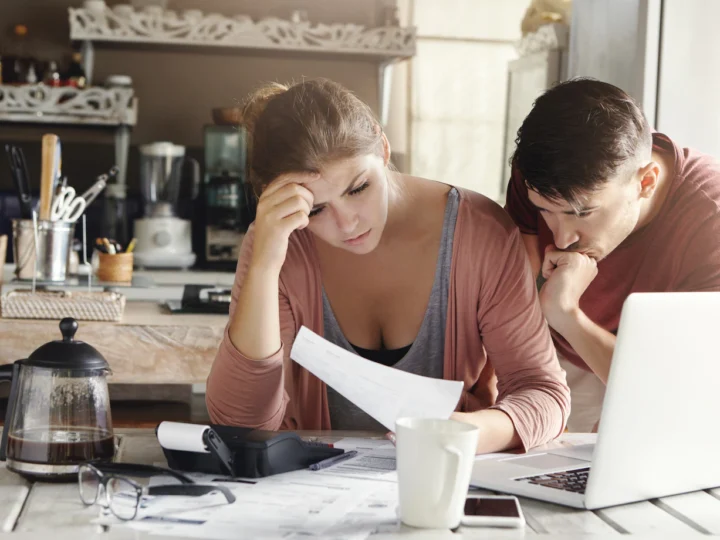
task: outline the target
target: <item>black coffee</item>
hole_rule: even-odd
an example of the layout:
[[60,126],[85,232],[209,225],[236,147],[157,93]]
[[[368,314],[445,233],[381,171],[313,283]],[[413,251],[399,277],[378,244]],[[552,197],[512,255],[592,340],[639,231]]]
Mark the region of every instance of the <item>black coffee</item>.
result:
[[33,463],[58,465],[65,464],[72,464],[98,460],[110,460],[114,455],[114,440],[112,435],[105,430],[90,428],[76,427],[78,428],[55,428],[22,430],[15,434],[8,436],[7,447],[7,454],[8,458],[18,461]]

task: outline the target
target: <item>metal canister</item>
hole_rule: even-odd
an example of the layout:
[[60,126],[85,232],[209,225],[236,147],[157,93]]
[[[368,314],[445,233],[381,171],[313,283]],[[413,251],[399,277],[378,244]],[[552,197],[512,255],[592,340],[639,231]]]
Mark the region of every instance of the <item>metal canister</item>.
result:
[[[13,234],[13,251],[16,264],[15,276],[21,280],[32,280],[34,271],[36,280],[59,282],[65,281],[67,274],[68,263],[74,234],[74,223],[59,221],[37,221],[37,231],[34,231],[33,220],[12,220]],[[37,247],[35,242],[37,236]]]

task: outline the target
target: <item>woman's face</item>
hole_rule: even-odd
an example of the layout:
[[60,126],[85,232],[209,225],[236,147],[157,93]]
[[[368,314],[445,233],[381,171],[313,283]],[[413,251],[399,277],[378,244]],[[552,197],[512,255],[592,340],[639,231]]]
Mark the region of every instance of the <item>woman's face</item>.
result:
[[333,161],[320,170],[319,177],[304,186],[315,196],[308,227],[311,232],[330,245],[358,254],[366,254],[372,252],[379,243],[387,220],[388,212],[389,189],[384,158],[374,154],[360,156]]

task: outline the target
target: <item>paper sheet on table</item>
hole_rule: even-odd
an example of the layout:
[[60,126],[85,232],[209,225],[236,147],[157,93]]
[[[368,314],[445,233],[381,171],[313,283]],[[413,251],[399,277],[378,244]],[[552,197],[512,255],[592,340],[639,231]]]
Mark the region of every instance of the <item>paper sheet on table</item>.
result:
[[[170,497],[147,502],[137,520],[122,523],[137,530],[154,534],[212,539],[249,540],[258,538],[283,540],[305,538],[342,540],[361,540],[366,538],[381,526],[392,526],[397,523],[397,486],[392,483],[322,474],[305,469],[258,479],[255,484],[222,484],[233,491],[237,501],[231,505],[223,504],[188,506],[187,511],[177,511],[174,504],[170,512]],[[221,478],[202,475],[191,474],[196,481],[211,482]]]
[[303,326],[296,337],[290,356],[294,360],[363,410],[389,430],[394,432],[396,419],[401,417],[448,418],[458,403],[463,387],[462,381],[447,381],[412,374],[361,358],[329,342]]
[[[595,444],[597,437],[597,433],[563,433],[560,437],[543,445],[531,449],[526,455],[550,452],[567,457],[591,460]],[[480,461],[489,459],[508,458],[517,456],[522,453],[518,450],[514,451],[476,455],[475,461]]]
[[554,454],[577,459],[582,459],[588,461],[592,460],[593,455],[597,438],[597,433],[564,433],[557,439],[548,445],[552,446],[548,449]]
[[378,440],[362,438],[344,438],[333,444],[337,448],[341,448],[347,451],[354,451],[358,452],[357,456],[325,469],[315,472],[321,474],[390,482],[397,482],[396,465],[396,450],[394,445],[387,440]]

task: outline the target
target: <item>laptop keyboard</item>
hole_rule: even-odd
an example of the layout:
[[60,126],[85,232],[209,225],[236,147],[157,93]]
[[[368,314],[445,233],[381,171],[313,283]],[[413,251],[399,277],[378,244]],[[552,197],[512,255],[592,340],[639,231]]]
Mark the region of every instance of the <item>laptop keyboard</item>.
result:
[[517,478],[516,481],[524,482],[581,494],[585,492],[590,467],[558,472],[527,477]]

